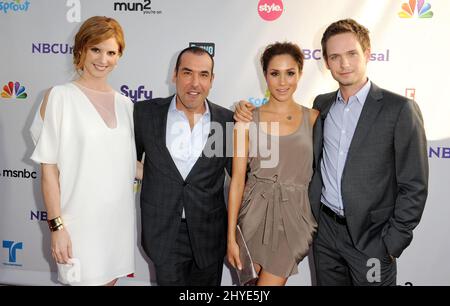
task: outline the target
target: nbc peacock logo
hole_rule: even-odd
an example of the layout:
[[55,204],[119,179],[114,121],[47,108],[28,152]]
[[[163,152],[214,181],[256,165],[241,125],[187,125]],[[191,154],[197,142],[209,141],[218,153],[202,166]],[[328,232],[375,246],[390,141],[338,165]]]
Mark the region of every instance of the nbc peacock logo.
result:
[[433,17],[433,13],[431,10],[431,5],[423,0],[409,0],[409,2],[407,3],[402,3],[401,9],[403,10],[398,13],[398,14],[400,18],[413,18],[415,14],[416,15],[420,18],[431,18]]
[[1,93],[1,97],[4,98],[10,99],[11,98],[22,99],[26,99],[27,97],[26,88],[19,83],[18,81],[14,82],[11,81],[7,83],[9,84],[4,85]]

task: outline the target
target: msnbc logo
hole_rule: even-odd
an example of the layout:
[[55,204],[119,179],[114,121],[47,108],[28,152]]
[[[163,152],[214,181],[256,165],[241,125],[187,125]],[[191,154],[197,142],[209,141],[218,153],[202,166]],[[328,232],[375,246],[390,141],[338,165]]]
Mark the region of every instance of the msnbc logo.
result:
[[27,98],[27,93],[24,91],[26,90],[24,86],[21,86],[19,82],[14,82],[10,81],[8,84],[3,86],[3,90],[1,94],[1,97],[6,98],[12,98],[14,97],[18,99],[23,99]]
[[432,18],[434,13],[430,10],[432,6],[428,3],[424,4],[424,0],[409,0],[409,3],[402,3],[401,7],[402,11],[398,13],[399,17],[402,18],[412,18],[416,11],[416,7],[417,9],[417,14],[419,18]]
[[0,11],[2,11],[6,14],[9,11],[16,11],[14,12],[21,11],[27,11],[29,7],[30,3],[29,1],[24,1],[26,2],[22,3],[21,4],[22,0],[16,0],[8,2],[0,1]]

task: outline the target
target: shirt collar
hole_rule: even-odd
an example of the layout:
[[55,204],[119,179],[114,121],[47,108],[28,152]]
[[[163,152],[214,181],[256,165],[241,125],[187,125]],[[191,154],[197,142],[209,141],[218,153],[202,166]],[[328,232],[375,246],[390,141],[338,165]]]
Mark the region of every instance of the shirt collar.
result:
[[[371,82],[369,79],[366,83],[354,96],[358,102],[360,104],[363,106],[366,100],[366,99],[371,87]],[[344,102],[344,100],[342,97],[340,89],[339,88],[337,95],[336,101],[339,102]]]
[[[177,109],[176,106],[176,99],[177,95],[174,95],[174,96],[171,101],[169,108],[169,112],[176,112],[183,113],[183,111]],[[209,106],[206,100],[205,101],[205,112],[201,115],[204,116],[210,116],[210,111]]]

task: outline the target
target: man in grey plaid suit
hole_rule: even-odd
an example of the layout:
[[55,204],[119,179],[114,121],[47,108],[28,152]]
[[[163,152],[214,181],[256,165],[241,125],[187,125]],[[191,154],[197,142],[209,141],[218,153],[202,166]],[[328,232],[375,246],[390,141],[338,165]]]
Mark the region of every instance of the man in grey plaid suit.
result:
[[135,135],[138,160],[145,154],[143,182],[141,192],[142,246],[155,265],[157,282],[160,285],[183,285],[213,286],[220,285],[226,245],[227,225],[227,214],[223,188],[226,169],[231,174],[231,157],[227,157],[227,129],[232,132],[233,125],[232,112],[207,100],[214,76],[213,72],[214,60],[210,54],[198,47],[189,47],[179,53],[173,75],[176,86],[176,95],[166,98],[162,98],[136,103],[134,111]]

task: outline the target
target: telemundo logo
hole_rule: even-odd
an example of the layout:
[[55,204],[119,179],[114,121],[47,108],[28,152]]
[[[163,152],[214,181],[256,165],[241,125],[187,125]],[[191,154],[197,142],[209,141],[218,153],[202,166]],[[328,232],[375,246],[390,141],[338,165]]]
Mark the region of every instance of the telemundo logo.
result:
[[2,246],[4,249],[8,249],[8,261],[3,263],[4,265],[11,266],[22,266],[22,264],[18,263],[17,260],[17,250],[22,250],[23,248],[23,242],[17,242],[9,240],[3,240]]

